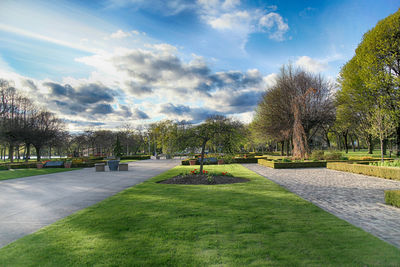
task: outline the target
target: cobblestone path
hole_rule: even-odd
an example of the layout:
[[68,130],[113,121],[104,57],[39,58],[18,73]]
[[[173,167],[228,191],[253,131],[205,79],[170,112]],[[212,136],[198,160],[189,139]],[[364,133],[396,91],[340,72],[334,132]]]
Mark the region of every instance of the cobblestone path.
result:
[[338,171],[331,170],[324,168],[290,169],[274,169],[255,164],[243,164],[243,166],[263,176],[316,205],[340,218],[345,220],[354,225],[359,227],[372,234],[400,248],[400,208],[396,208],[385,204],[384,199],[384,190],[393,189],[400,189],[400,181],[396,181],[362,175]]

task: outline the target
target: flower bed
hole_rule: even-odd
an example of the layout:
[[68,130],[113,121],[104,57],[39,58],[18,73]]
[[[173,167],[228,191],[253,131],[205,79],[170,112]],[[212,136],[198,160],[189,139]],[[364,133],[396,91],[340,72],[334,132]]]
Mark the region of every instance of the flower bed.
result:
[[245,178],[233,177],[230,173],[226,172],[210,173],[204,169],[202,173],[195,169],[187,173],[182,173],[177,176],[171,178],[166,180],[159,181],[158,183],[165,184],[175,184],[198,185],[209,185],[226,184],[239,183],[248,182],[249,180]]

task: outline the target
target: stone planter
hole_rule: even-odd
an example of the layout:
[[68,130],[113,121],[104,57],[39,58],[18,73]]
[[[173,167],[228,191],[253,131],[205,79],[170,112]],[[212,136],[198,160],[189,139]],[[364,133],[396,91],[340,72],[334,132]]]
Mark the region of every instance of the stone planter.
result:
[[189,164],[192,165],[196,165],[197,160],[189,160]]
[[109,160],[107,163],[110,171],[118,171],[119,161],[120,160]]
[[223,165],[224,164],[224,160],[222,159],[218,159],[218,165]]
[[128,171],[128,163],[119,163],[119,171]]
[[71,168],[72,163],[70,162],[65,162],[64,164],[64,168]]
[[39,169],[43,168],[44,164],[42,163],[37,163],[37,169]]
[[104,172],[105,170],[105,163],[96,163],[95,166],[95,171],[98,172]]

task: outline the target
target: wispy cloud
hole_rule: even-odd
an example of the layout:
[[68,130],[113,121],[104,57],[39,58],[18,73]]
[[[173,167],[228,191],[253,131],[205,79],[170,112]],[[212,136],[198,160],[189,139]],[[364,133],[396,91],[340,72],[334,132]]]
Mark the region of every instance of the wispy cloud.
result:
[[99,50],[86,46],[76,43],[69,42],[65,41],[55,38],[36,33],[19,28],[4,24],[0,23],[0,31],[3,31],[35,39],[48,42],[62,46],[75,49],[82,51],[94,53],[99,52]]

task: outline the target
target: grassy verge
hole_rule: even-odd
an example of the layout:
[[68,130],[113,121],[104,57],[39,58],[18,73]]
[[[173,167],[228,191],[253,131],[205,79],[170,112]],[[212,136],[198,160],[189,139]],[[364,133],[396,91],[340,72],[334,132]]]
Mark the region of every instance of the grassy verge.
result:
[[42,169],[15,169],[0,171],[0,180],[5,180],[19,178],[25,177],[32,176],[47,174],[62,172],[76,170],[80,168],[44,168]]
[[120,160],[120,163],[126,163],[135,162],[139,160],[131,160],[128,159],[124,160]]
[[208,171],[227,171],[236,176],[247,178],[252,181],[245,183],[212,186],[198,185],[171,185],[154,183],[193,169],[193,167],[179,166],[146,182],[126,190],[106,200],[72,215],[31,235],[25,237],[5,247],[0,250],[0,262],[5,266],[91,266],[95,265],[110,266],[306,266],[396,266],[400,261],[400,254],[398,249],[330,214],[239,165],[227,165],[223,166],[205,166]]

